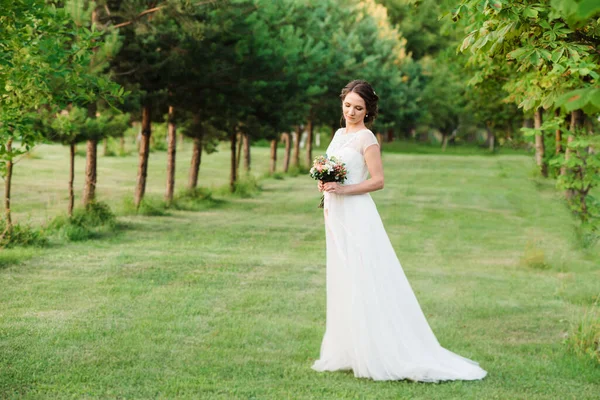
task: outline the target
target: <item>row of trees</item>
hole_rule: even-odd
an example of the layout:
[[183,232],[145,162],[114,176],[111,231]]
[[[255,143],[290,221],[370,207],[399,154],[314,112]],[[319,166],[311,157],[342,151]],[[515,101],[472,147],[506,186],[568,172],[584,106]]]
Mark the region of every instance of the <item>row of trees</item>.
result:
[[590,194],[600,183],[600,138],[597,133],[600,110],[600,18],[600,3],[593,1],[560,0],[524,1],[519,2],[463,0],[452,15],[454,19],[462,21],[468,32],[459,49],[469,53],[468,65],[474,71],[471,82],[489,95],[504,91],[503,101],[512,103],[534,117],[534,126],[523,130],[535,138],[536,162],[543,177],[551,173],[558,178],[558,185],[565,190],[570,203],[585,222],[600,214],[600,203]]
[[[404,50],[405,41],[387,20],[385,9],[373,1],[350,1],[342,8],[339,1],[246,0],[208,1],[167,0],[162,2],[139,0],[111,1],[70,0],[56,3],[39,0],[21,0],[2,3],[3,33],[1,112],[2,157],[3,175],[6,179],[6,218],[10,227],[10,190],[13,161],[45,137],[71,146],[72,155],[75,143],[86,141],[85,205],[95,200],[97,143],[107,136],[120,135],[129,121],[141,121],[141,141],[135,203],[138,207],[144,196],[153,122],[167,121],[169,125],[169,148],[167,202],[173,197],[177,128],[195,140],[189,187],[195,188],[203,148],[218,139],[231,140],[231,189],[237,182],[236,139],[240,134],[244,142],[245,165],[250,168],[250,141],[260,138],[272,139],[274,147],[281,132],[299,131],[302,124],[308,132],[306,163],[311,161],[314,126],[325,124],[334,128],[339,122],[339,90],[348,80],[361,76],[371,76],[375,84],[382,82],[380,93],[386,100],[381,127],[397,125],[407,116],[401,112],[407,86],[401,68],[410,61]],[[291,163],[296,167],[300,164],[297,140]],[[69,212],[73,206],[72,180],[71,172]],[[118,117],[115,108],[128,114]]]
[[[240,133],[244,144],[245,166],[250,167],[250,141],[262,138],[270,140],[275,148],[281,132],[298,131],[301,124],[308,131],[306,158],[307,165],[312,161],[313,132],[316,126],[324,125],[333,128],[339,125],[339,90],[346,82],[359,76],[370,76],[374,84],[380,83],[382,97],[386,99],[383,109],[389,110],[380,120],[381,129],[401,124],[406,117],[403,111],[408,87],[401,68],[411,61],[404,51],[405,41],[389,22],[384,8],[373,1],[348,1],[342,8],[340,1],[244,0],[211,2],[200,5],[185,1],[171,0],[149,9],[144,1],[140,3],[135,20],[123,22],[110,15],[120,15],[131,2],[123,2],[120,8],[105,13],[99,18],[120,27],[124,47],[111,65],[116,81],[138,95],[142,124],[142,143],[135,201],[137,205],[143,199],[147,159],[147,143],[151,135],[151,123],[161,121],[168,108],[175,136],[175,119],[190,126],[187,133],[196,139],[196,154],[201,154],[203,144],[210,140],[226,138],[231,142],[231,191],[236,187],[237,138]],[[175,141],[170,140],[169,165],[174,165]],[[294,167],[300,164],[297,140],[291,163]]]
[[[4,30],[0,34],[0,99],[1,171],[6,180],[6,217],[10,226],[10,180],[15,159],[41,140],[53,140],[69,145],[73,156],[75,143],[86,142],[85,205],[95,201],[97,144],[108,136],[120,136],[133,121],[141,126],[135,205],[139,206],[144,197],[153,127],[158,122],[168,124],[167,203],[173,201],[178,132],[192,138],[194,145],[187,188],[193,190],[197,187],[202,152],[213,150],[220,139],[230,141],[231,157],[230,189],[235,191],[240,154],[246,170],[251,168],[250,143],[258,139],[269,139],[273,156],[279,140],[286,142],[284,168],[301,166],[299,140],[290,140],[304,129],[308,133],[305,164],[311,163],[314,130],[323,128],[333,131],[339,126],[340,109],[338,96],[341,87],[351,79],[366,78],[374,85],[383,102],[374,130],[391,140],[398,136],[409,137],[417,128],[434,128],[442,134],[444,145],[469,131],[467,126],[486,129],[491,150],[499,141],[519,141],[521,126],[531,123],[536,142],[537,159],[542,173],[555,173],[585,219],[597,211],[589,194],[599,179],[594,131],[598,112],[598,7],[589,1],[561,0],[526,1],[515,4],[503,1],[455,0],[211,0],[68,0],[60,3],[41,0],[0,0]],[[74,205],[72,155],[71,164],[69,213]]]
[[108,105],[117,104],[122,98],[125,92],[115,83],[96,72],[106,53],[102,33],[76,24],[67,8],[50,7],[44,1],[32,0],[2,0],[0,4],[2,28],[0,34],[0,173],[5,180],[4,202],[6,227],[5,234],[12,228],[11,213],[11,180],[15,161],[42,139],[35,127],[39,113],[43,110],[65,110],[73,104],[89,104],[101,100]]

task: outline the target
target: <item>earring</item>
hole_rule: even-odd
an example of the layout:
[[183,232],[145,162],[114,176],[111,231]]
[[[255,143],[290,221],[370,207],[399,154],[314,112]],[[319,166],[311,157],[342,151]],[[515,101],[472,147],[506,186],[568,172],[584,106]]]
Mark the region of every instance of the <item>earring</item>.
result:
[[367,119],[369,115],[367,113],[366,115]]

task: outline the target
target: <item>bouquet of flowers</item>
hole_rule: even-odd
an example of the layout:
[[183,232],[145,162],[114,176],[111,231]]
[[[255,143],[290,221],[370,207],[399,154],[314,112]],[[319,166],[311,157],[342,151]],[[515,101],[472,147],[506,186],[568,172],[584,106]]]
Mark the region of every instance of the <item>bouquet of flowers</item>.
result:
[[[344,163],[338,158],[333,155],[330,159],[326,155],[317,157],[313,162],[313,166],[310,170],[310,175],[313,179],[321,181],[325,183],[330,182],[336,182],[343,183],[347,177],[347,171]],[[318,208],[324,208],[324,195],[322,195]]]

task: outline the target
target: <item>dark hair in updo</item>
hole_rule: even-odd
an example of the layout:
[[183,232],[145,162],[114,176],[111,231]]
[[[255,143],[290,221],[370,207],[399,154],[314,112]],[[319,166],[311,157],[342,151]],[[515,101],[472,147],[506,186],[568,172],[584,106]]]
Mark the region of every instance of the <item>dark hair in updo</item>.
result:
[[[369,116],[364,118],[365,125],[371,125],[378,113],[378,102],[379,98],[369,83],[363,80],[353,80],[346,85],[342,90],[340,96],[342,102],[349,93],[354,92],[358,94],[364,101],[366,106],[366,114]],[[342,114],[340,125],[343,127],[345,126],[345,120]]]

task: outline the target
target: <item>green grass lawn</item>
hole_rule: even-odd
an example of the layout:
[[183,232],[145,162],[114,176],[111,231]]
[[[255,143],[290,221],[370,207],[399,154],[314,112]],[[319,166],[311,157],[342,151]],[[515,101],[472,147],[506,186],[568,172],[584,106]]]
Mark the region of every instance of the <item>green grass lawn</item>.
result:
[[[533,159],[520,155],[426,155],[384,153],[386,189],[373,195],[393,245],[433,329],[442,345],[479,363],[490,373],[483,381],[428,384],[405,382],[377,382],[354,378],[350,372],[318,373],[309,368],[317,356],[325,325],[325,244],[322,212],[316,208],[319,198],[315,183],[305,176],[262,180],[262,193],[250,199],[227,197],[213,207],[199,212],[171,211],[163,217],[119,216],[120,229],[97,240],[71,243],[52,241],[50,247],[0,250],[0,398],[357,399],[597,399],[600,392],[600,367],[568,352],[563,342],[572,322],[578,321],[600,292],[600,248],[582,248],[575,233],[576,224],[550,181],[532,177]],[[57,146],[41,146],[15,166],[13,209],[17,221],[39,224],[66,210],[67,149]],[[118,211],[124,198],[133,194],[138,156],[99,158],[98,197]],[[200,175],[201,186],[216,188],[228,183],[228,153],[223,151],[204,157]],[[151,153],[147,194],[162,197],[165,184],[165,153]],[[178,152],[177,185],[185,186],[190,153],[190,143]],[[268,166],[267,148],[254,148],[253,172],[260,177]],[[77,196],[81,194],[84,159],[77,157]]]

